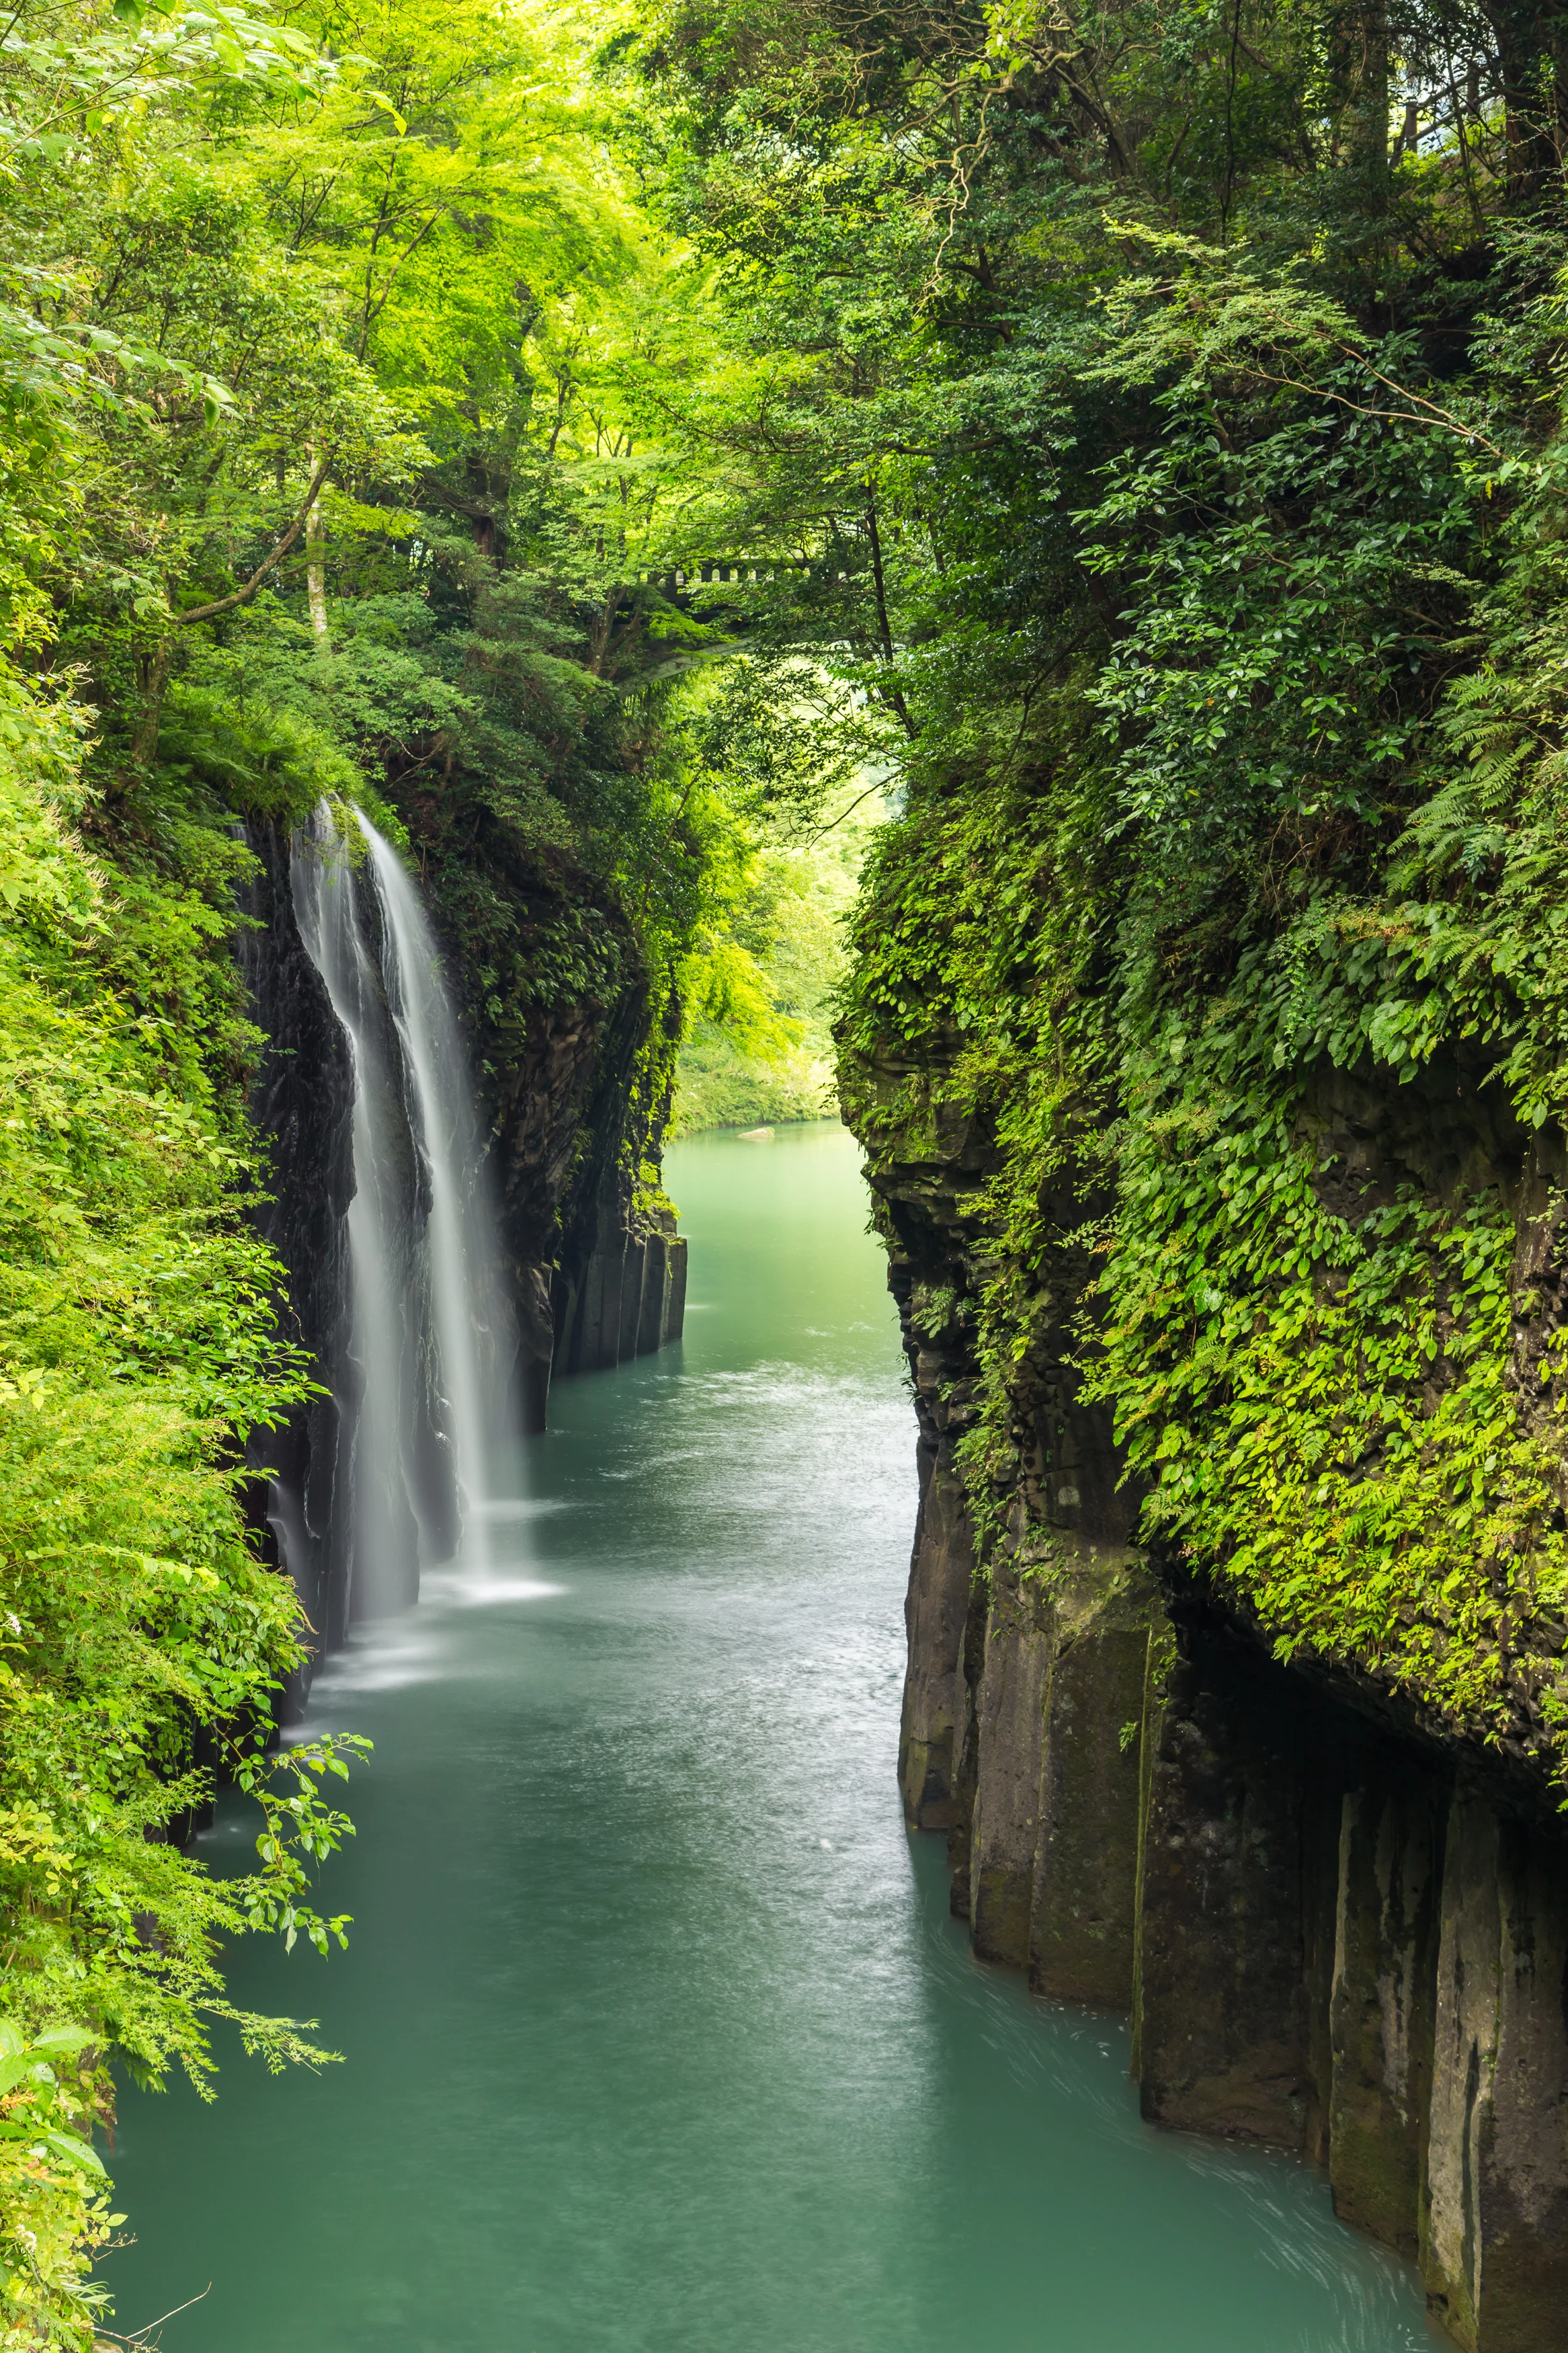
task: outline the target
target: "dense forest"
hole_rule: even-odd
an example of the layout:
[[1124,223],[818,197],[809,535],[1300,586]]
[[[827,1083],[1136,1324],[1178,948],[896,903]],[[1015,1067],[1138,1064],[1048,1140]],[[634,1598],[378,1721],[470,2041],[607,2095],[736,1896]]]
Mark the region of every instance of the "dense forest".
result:
[[[964,1361],[958,1459],[983,1545],[1018,1540],[1050,1466],[1025,1463],[1033,1396],[1068,1331],[1079,1396],[1110,1404],[1144,1534],[1228,1596],[1281,1652],[1335,1662],[1557,1781],[1568,1762],[1563,1346],[1553,1281],[1568,1043],[1564,965],[1563,30],[1554,16],[1455,0],[1217,0],[1212,5],[715,0],[632,16],[395,0],[381,9],[18,0],[0,48],[0,466],[3,1171],[0,1558],[0,2205],[5,2344],[93,2341],[92,2259],[120,2226],[89,2128],[111,2121],[113,2073],[206,2072],[227,1937],[255,1928],[328,1947],[347,1926],[315,1910],[314,1869],[348,1827],[325,1795],[351,1759],[325,1740],[268,1754],[276,1696],[310,1634],[246,1535],[244,1451],[310,1389],[253,1215],[269,1172],[247,1101],[258,1044],[235,959],[247,818],[292,825],[325,796],[366,808],[420,871],[450,954],[483,1086],[505,1077],[531,1008],[612,996],[636,966],[644,1094],[662,1103],[685,1036],[695,1119],[815,1110],[835,916],[868,842],[837,1005],[844,1103],[879,1168],[921,1169],[972,1132],[970,1285],[927,1285],[912,1313]],[[176,1838],[219,1772],[265,1809],[255,1875],[211,1880]],[[299,2022],[239,2019],[268,2063],[312,2054]]]
[[[637,966],[644,1092],[666,1091],[683,1006],[764,1053],[795,1042],[750,950],[773,938],[754,867],[772,809],[805,807],[784,745],[698,667],[716,627],[658,586],[703,544],[703,497],[675,479],[666,411],[716,349],[700,268],[637,211],[582,45],[518,14],[413,7],[357,20],[91,6],[14,14],[4,42],[4,691],[5,1427],[4,1968],[0,2200],[6,2344],[89,2340],[101,2298],[83,2284],[93,2253],[119,2227],[89,2127],[112,2118],[112,2066],[153,2084],[174,2064],[205,2075],[226,1939],[250,1928],[326,1947],[346,1927],[311,1907],[309,1875],[346,1828],[321,1794],[347,1767],[342,1743],[266,1754],[279,1696],[315,1635],[247,1533],[247,1462],[312,1383],[252,1214],[271,1176],[247,1102],[259,1039],[240,983],[236,913],[254,864],[243,823],[293,824],[324,796],[373,811],[430,880],[464,983],[475,1058],[492,1087],[534,1007],[613,997]],[[263,1810],[255,1874],[218,1884],[176,1842],[217,1774],[252,1790]],[[270,2063],[317,2054],[293,2022],[239,2017],[240,2036]]]

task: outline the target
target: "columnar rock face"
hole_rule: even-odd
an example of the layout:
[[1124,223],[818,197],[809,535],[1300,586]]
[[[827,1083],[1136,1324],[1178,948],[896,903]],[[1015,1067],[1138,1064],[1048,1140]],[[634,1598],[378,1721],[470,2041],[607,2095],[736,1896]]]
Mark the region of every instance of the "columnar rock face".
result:
[[1432,1773],[1385,1747],[1360,1785],[1342,1796],[1338,1842],[1331,2033],[1331,2093],[1327,2155],[1338,2210],[1344,2218],[1411,2256],[1418,2246],[1424,2143],[1431,2107],[1436,1979],[1437,1900],[1443,1874],[1446,1788]]
[[899,1772],[907,1817],[913,1828],[949,1831],[955,1820],[955,1768],[966,1704],[961,1652],[975,1563],[966,1504],[947,1444],[921,1441],[918,1460],[920,1496],[905,1615],[910,1662],[903,1700]]
[[974,1948],[984,1957],[1026,1966],[1044,1741],[1044,1702],[1049,1678],[1052,1630],[1048,1608],[1010,1565],[998,1567],[991,1585],[972,1736],[976,1746],[970,1852],[970,1917]]
[[1424,2194],[1422,2259],[1432,2306],[1461,2345],[1482,2353],[1527,2353],[1563,2340],[1568,2307],[1568,1849],[1497,1811],[1477,1793],[1461,1790],[1455,1798],[1447,1826],[1436,1973],[1435,2037]]
[[1084,1546],[1041,1567],[993,1563],[977,1608],[957,1573],[967,1557],[962,1504],[931,1466],[911,1581],[901,1782],[910,1830],[946,1831],[958,1867],[954,1894],[980,1957],[1026,1969],[1032,1989],[1050,1998],[1131,2013],[1142,2112],[1150,2123],[1302,2152],[1326,2165],[1340,2215],[1421,2263],[1434,2316],[1468,2353],[1560,2353],[1568,2307],[1568,1847],[1554,1825],[1508,1810],[1499,1792],[1407,1743],[1268,1657],[1238,1629],[1170,1595],[1135,1551]]
[[1023,1567],[1011,1561],[994,1571],[979,1637],[980,1666],[974,1701],[963,1728],[971,1771],[946,1803],[950,1817],[967,1803],[968,1912],[976,1951],[1027,1969],[1034,1989],[1055,1998],[1127,2007],[1132,1989],[1139,1815],[1138,1725],[1155,1595],[1137,1555],[1065,1543],[1056,1554]]
[[687,1241],[674,1230],[674,1219],[664,1211],[644,1231],[626,1231],[612,1222],[575,1279],[563,1273],[557,1278],[555,1377],[610,1368],[679,1340],[682,1336],[687,1275]]
[[1137,1739],[1155,1597],[1136,1555],[1083,1548],[1056,1585],[1051,1663],[1045,1691],[1038,1816],[1030,1902],[1028,1972],[1034,1990],[1051,1998],[1110,2008],[1130,2008],[1133,1990],[1140,1787]]
[[[668,1080],[657,1074],[666,1065],[656,1060],[638,1073],[634,1048],[642,1042],[641,1029],[629,1029],[625,1015],[608,1025],[584,1124],[586,1147],[557,1216],[559,1243],[550,1286],[554,1367],[557,1376],[609,1369],[678,1341],[682,1337],[687,1279],[687,1246],[668,1207],[642,1199],[628,1172],[658,1155],[669,1110]],[[671,1053],[679,1036],[679,1005],[673,997],[666,1012],[665,1043]],[[647,1015],[646,991],[634,997],[640,1021]]]
[[1021,1968],[1043,1996],[1130,2012],[1142,2114],[1153,2124],[1298,2151],[1326,2168],[1341,2215],[1420,2263],[1434,2319],[1468,2353],[1560,2353],[1568,2341],[1568,1828],[1518,1766],[1397,1713],[1386,1695],[1329,1670],[1297,1672],[1176,1563],[1142,1554],[1130,1541],[1133,1514],[1104,1413],[1080,1402],[1071,1331],[1084,1271],[1076,1256],[1082,1205],[1062,1204],[1063,1243],[1025,1298],[1006,1446],[966,1446],[977,1420],[974,1297],[995,1276],[980,1204],[996,1157],[977,1127],[939,1113],[922,1127],[908,1114],[907,1070],[890,1065],[867,1079],[865,1124],[916,1397],[921,1498],[906,1611],[910,1647],[898,1775],[910,1829],[947,1837],[954,1905],[981,1957]]
[[1135,2059],[1145,2117],[1163,2125],[1296,2148],[1304,2141],[1310,2097],[1306,1985],[1303,1973],[1307,1757],[1300,1715],[1276,1676],[1250,1672],[1251,1661],[1214,1660],[1209,1639],[1197,1635],[1177,1654],[1151,1697],[1142,1736],[1149,1750],[1141,1848]]

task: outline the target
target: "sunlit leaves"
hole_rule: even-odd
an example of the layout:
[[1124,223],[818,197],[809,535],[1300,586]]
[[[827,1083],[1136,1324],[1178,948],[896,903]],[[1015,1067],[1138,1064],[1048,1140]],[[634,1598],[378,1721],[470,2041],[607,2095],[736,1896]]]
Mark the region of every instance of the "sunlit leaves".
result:
[[[80,2269],[111,2228],[89,2136],[110,2098],[110,2057],[151,2081],[176,2063],[204,2079],[211,2016],[238,2017],[244,2037],[272,2062],[312,2056],[294,2023],[238,2015],[224,1999],[217,1939],[246,1926],[340,1942],[346,1923],[316,1914],[310,1881],[348,1827],[314,1792],[346,1756],[321,1742],[286,1759],[284,1788],[258,1751],[279,1682],[299,1662],[300,1626],[291,1588],[256,1559],[241,1519],[237,1445],[309,1392],[302,1360],[274,1328],[279,1270],[241,1220],[238,1188],[249,1172],[203,1060],[232,1018],[232,902],[213,905],[203,891],[229,892],[243,855],[218,835],[205,867],[192,849],[183,888],[121,876],[117,892],[68,830],[60,812],[79,801],[80,714],[12,685],[1,691],[0,1058],[5,1108],[0,1127],[0,2326],[82,2333],[90,2324]],[[196,1727],[225,1740],[233,1770],[261,1805],[267,1848],[250,1882],[223,1884],[166,1839],[168,1824],[211,1796],[212,1773],[194,1761]],[[5,2233],[30,2232],[27,2262]]]

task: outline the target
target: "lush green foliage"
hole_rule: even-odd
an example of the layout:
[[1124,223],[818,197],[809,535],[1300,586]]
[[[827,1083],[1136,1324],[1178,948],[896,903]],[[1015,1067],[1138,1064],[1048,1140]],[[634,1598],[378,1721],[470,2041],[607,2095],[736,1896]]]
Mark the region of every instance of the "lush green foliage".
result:
[[[290,1588],[261,1569],[244,1526],[241,1449],[302,1395],[310,1368],[277,1338],[278,1272],[247,1227],[247,1198],[266,1181],[244,1105],[256,1045],[235,973],[235,892],[251,869],[236,819],[289,827],[326,792],[360,801],[418,857],[437,896],[487,1072],[515,1071],[537,1015],[641,1008],[639,1087],[663,1099],[687,997],[772,1050],[791,1034],[733,925],[778,785],[778,747],[753,714],[767,774],[732,776],[710,724],[721,631],[664,586],[706,528],[660,421],[668,390],[713,361],[701,275],[626,199],[575,31],[538,12],[401,0],[391,10],[25,0],[0,35],[0,2214],[4,2341],[87,2340],[93,2307],[82,2272],[109,2229],[107,2190],[81,2137],[109,2106],[112,2063],[154,2082],[174,2063],[205,2077],[207,2020],[223,2015],[222,1942],[247,1926],[326,1946],[342,1926],[312,1908],[310,1874],[347,1828],[318,1794],[343,1762],[329,1746],[291,1746],[279,1782],[263,1755],[277,1686],[300,1656]],[[177,1843],[219,1773],[249,1789],[259,1808],[257,1873],[214,1883]],[[268,2060],[312,2055],[292,2023],[241,2018],[241,2036]]]
[[[275,1688],[300,1654],[293,1593],[252,1557],[237,1502],[235,1446],[300,1395],[303,1367],[272,1334],[276,1271],[236,1215],[246,1172],[205,1055],[232,1052],[237,1025],[226,893],[240,853],[211,836],[159,885],[113,875],[82,852],[65,818],[80,802],[78,717],[69,704],[7,688],[1,706],[0,1053],[7,1113],[0,1130],[0,1744],[5,1799],[0,1813],[0,2039],[9,2036],[0,2139],[1,2322],[7,2345],[80,2333],[89,2323],[76,2282],[80,2255],[108,2234],[106,2184],[79,2133],[111,2104],[110,2057],[153,2082],[177,2062],[200,2080],[208,2072],[206,2019],[227,2016],[271,2063],[311,2054],[293,2022],[239,2015],[223,1997],[218,1939],[251,1926],[306,1932],[321,1947],[342,1925],[319,1918],[310,1900],[310,1859],[329,1853],[345,1825],[315,1799],[321,1775],[343,1769],[330,1745],[289,1752],[281,1787],[261,1750]],[[168,1840],[168,1824],[205,1798],[218,1755],[262,1806],[258,1868],[251,1878],[216,1883]]]
[[653,45],[616,64],[646,78],[640,153],[658,202],[710,258],[751,371],[693,422],[731,468],[733,547],[796,562],[764,599],[755,641],[816,654],[855,700],[850,740],[897,772],[902,810],[870,860],[842,1014],[847,1100],[872,1149],[906,1166],[942,1157],[936,1114],[973,1113],[998,1153],[972,1205],[980,1396],[963,1459],[982,1525],[999,1530],[1037,1433],[1030,1382],[1078,1286],[1081,1383],[1112,1406],[1151,1535],[1220,1582],[1276,1638],[1384,1678],[1457,1729],[1559,1757],[1564,1575],[1558,1344],[1530,1268],[1550,1263],[1563,1165],[1561,464],[1563,83],[1546,18],[1458,5],[1340,10],[1247,0],[1237,9],[777,8],[768,0],[674,1]]
[[9,2004],[17,2039],[75,2023],[93,2042],[26,2045],[0,2137],[38,2268],[12,2255],[15,2328],[72,2328],[71,2272],[105,2213],[58,2141],[100,2095],[91,2052],[201,2065],[216,1933],[240,1917],[310,1928],[300,1860],[339,1834],[308,1795],[273,1806],[260,1878],[243,1896],[209,1887],[154,1830],[193,1799],[194,1734],[254,1721],[294,1639],[236,1517],[232,1450],[307,1377],[272,1337],[270,1270],[245,1237],[247,1028],[230,974],[235,814],[288,823],[329,788],[384,807],[435,888],[488,1072],[515,1069],[542,1015],[635,999],[647,1014],[635,1084],[662,1101],[685,1019],[726,1084],[714,1029],[775,1056],[806,1050],[827,943],[804,844],[874,776],[895,814],[870,850],[841,1006],[847,1097],[875,1149],[937,1156],[937,1114],[970,1113],[998,1149],[974,1199],[979,1410],[964,1460],[984,1525],[1016,1486],[1031,1363],[1079,1284],[1084,1380],[1113,1405],[1152,1535],[1225,1584],[1275,1637],[1384,1677],[1455,1726],[1557,1753],[1565,1591],[1557,1345],[1528,1269],[1551,1261],[1568,1068],[1561,530],[1563,100],[1550,27],[1460,0],[1330,11],[1301,0],[1105,10],[671,0],[652,26],[454,5],[174,9],[29,0],[0,47],[6,282],[0,289],[0,599],[13,666],[0,1043],[19,1111],[6,1134],[7,1716]]

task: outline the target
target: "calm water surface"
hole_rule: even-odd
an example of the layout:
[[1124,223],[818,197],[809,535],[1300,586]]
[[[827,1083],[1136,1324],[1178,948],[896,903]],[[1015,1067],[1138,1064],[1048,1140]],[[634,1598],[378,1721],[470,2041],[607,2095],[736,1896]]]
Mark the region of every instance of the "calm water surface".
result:
[[[1409,2273],[1334,2224],[1321,2184],[1301,2168],[1158,2136],[1139,2124],[1121,2024],[1043,2008],[1010,1975],[976,1966],[949,1916],[940,1841],[906,1838],[894,1778],[913,1480],[910,1409],[851,1142],[826,1123],[756,1144],[704,1136],[670,1152],[668,1177],[691,1240],[691,1299],[684,1347],[556,1390],[552,1432],[528,1450],[529,1505],[495,1521],[496,1571],[483,1586],[430,1578],[419,1610],[357,1643],[318,1685],[313,1724],[372,1735],[376,1754],[353,1788],[359,1833],[324,1893],[356,1919],[347,1956],[240,1948],[236,1999],[321,2021],[343,2065],[279,2079],[226,2052],[220,2102],[125,2096],[115,2175],[140,2242],[109,2263],[123,2332],[212,2287],[161,2334],[170,2353],[1431,2353]],[[203,1843],[214,1862],[238,1864],[253,1828],[232,1810]]]

